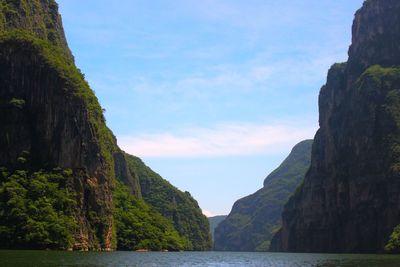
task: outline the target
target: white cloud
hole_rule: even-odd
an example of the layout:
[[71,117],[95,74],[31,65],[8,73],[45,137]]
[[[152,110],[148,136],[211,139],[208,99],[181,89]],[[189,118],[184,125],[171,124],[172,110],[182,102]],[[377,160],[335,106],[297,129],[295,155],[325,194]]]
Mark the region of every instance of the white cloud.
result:
[[191,128],[172,133],[168,132],[142,135],[124,136],[118,136],[120,146],[126,151],[132,154],[143,157],[159,157],[163,158],[190,157],[208,157],[229,156],[263,154],[271,154],[283,152],[289,149],[296,143],[305,139],[313,138],[316,128],[314,125],[299,125],[298,123],[266,124],[265,125],[246,123],[239,123],[235,124],[224,124],[211,128]]
[[216,216],[213,212],[206,210],[202,209],[202,213],[207,217],[211,217]]

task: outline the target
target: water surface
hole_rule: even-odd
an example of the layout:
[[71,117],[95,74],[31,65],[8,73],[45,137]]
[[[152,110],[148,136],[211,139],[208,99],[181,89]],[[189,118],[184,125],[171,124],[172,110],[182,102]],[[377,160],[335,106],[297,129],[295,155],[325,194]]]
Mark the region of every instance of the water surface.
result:
[[256,253],[222,252],[184,252],[168,253],[148,252],[144,253],[138,252],[111,252],[107,253],[85,252],[64,252],[42,251],[0,251],[0,267],[14,266],[18,267],[37,266],[43,267],[58,266],[76,266],[83,267],[108,266],[161,267],[175,267],[179,266],[188,267],[211,267],[215,266],[226,267],[246,266],[255,267],[271,266],[272,267],[400,267],[400,256],[394,255],[345,255],[323,254],[299,254],[277,253]]

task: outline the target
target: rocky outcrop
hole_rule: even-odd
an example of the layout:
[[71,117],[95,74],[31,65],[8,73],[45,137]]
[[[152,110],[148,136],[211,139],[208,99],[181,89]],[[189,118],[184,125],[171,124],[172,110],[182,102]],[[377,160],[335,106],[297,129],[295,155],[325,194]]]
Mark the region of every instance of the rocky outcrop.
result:
[[281,215],[284,205],[304,179],[304,176],[310,165],[312,140],[305,140],[296,145],[288,156],[277,169],[272,172],[264,181],[264,187],[255,193],[239,200],[234,204],[232,210],[226,219],[221,222],[214,231],[214,250],[237,251],[267,251],[269,247],[273,234],[278,230],[281,225]]
[[142,197],[139,179],[137,175],[129,169],[129,167],[123,151],[118,151],[113,154],[113,157],[115,165],[115,173],[118,178],[123,184],[127,185],[129,189],[131,194],[139,198],[141,198]]
[[369,0],[364,2],[363,6],[360,10],[356,12],[352,30],[352,43],[349,50],[349,66],[347,70],[348,85],[350,89],[352,83],[370,66],[374,65],[389,66],[398,65],[400,61],[400,48],[398,44],[400,39],[400,29],[399,3],[395,0]]
[[396,0],[368,0],[356,14],[353,26],[353,40],[349,52],[349,59],[347,63],[334,65],[329,71],[326,85],[322,87],[319,98],[320,128],[316,134],[313,148],[311,166],[300,189],[287,203],[283,212],[283,225],[272,241],[271,250],[276,251],[309,252],[381,252],[394,227],[400,223],[400,66],[400,2]]

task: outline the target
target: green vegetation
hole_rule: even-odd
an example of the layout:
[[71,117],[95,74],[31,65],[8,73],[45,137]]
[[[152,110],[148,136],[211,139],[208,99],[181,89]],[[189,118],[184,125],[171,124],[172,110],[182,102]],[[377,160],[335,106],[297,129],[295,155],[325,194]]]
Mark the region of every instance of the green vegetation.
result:
[[[400,171],[400,142],[398,135],[400,132],[400,93],[398,89],[400,84],[400,68],[385,68],[377,65],[369,68],[364,74],[362,78],[360,87],[364,89],[367,87],[364,81],[372,79],[375,86],[370,86],[367,88],[378,88],[387,92],[385,98],[385,103],[383,107],[384,114],[393,122],[396,132],[388,136],[386,142],[387,140],[390,150],[389,150],[392,160],[390,170],[397,176]],[[400,252],[400,225],[398,225],[393,231],[388,242],[385,247],[385,251],[390,252]]]
[[[12,56],[21,53],[29,54],[31,59],[41,68],[53,77],[59,87],[53,89],[64,95],[66,100],[78,107],[82,107],[90,129],[90,140],[85,140],[95,146],[97,151],[90,151],[97,156],[91,161],[98,162],[96,175],[101,176],[101,186],[88,185],[85,192],[75,192],[81,194],[96,196],[85,206],[81,206],[75,211],[81,232],[73,233],[79,239],[83,236],[83,240],[77,240],[77,244],[87,248],[110,247],[110,242],[115,244],[116,240],[110,241],[108,231],[112,222],[111,201],[104,197],[108,187],[111,188],[115,178],[113,154],[117,149],[115,138],[106,125],[102,109],[94,93],[90,88],[83,75],[76,66],[65,40],[60,19],[55,1],[24,0],[14,1],[1,1],[0,22],[3,17],[3,23],[0,27],[0,44],[3,53],[7,53],[8,60],[13,60]],[[6,104],[21,109],[24,105],[23,100],[16,95],[8,95],[1,101],[7,101]],[[73,179],[77,180],[89,175],[83,171]],[[21,165],[26,164],[26,159],[18,158],[17,162]],[[88,239],[84,236],[87,231],[89,235]],[[83,224],[87,219],[88,223]],[[35,166],[41,168],[45,166]]]
[[47,41],[38,38],[28,32],[20,30],[14,30],[0,35],[0,45],[12,45],[34,50],[38,56],[42,57],[42,61],[49,65],[58,73],[59,77],[65,80],[66,86],[68,88],[73,88],[72,94],[77,98],[84,102],[88,112],[88,118],[93,127],[94,133],[96,140],[99,145],[102,157],[105,159],[106,166],[111,176],[114,170],[112,154],[116,150],[115,138],[112,133],[105,124],[105,120],[102,109],[97,98],[82,74],[79,69],[75,66],[74,62],[65,56],[62,48],[53,45]]
[[[8,60],[13,60],[12,56],[22,52],[33,56],[29,57],[38,63],[38,67],[48,72],[60,86],[53,90],[63,93],[66,100],[80,107],[84,107],[85,116],[90,126],[90,141],[99,148],[97,175],[103,176],[102,186],[87,186],[86,191],[75,193],[96,196],[85,207],[81,206],[75,210],[77,221],[80,222],[79,228],[82,232],[77,231],[73,236],[80,238],[87,230],[90,236],[88,243],[85,237],[81,240],[77,240],[77,243],[90,248],[95,248],[109,246],[110,240],[106,240],[110,224],[112,221],[111,202],[104,199],[104,188],[111,187],[115,177],[114,172],[113,152],[117,149],[115,139],[110,130],[106,127],[103,112],[94,93],[90,88],[83,75],[75,65],[73,58],[66,43],[56,2],[52,0],[17,0],[6,0],[0,2],[0,44],[3,53],[7,53]],[[20,109],[24,107],[24,100],[14,95],[10,95],[3,99],[9,105]],[[20,166],[25,165],[27,159],[21,156],[16,160]],[[78,180],[89,174],[82,172],[72,179]],[[51,247],[50,243],[42,247]],[[88,223],[81,225],[87,219]],[[45,166],[36,166],[40,168]]]
[[[67,249],[73,247],[75,233],[78,227],[73,215],[76,209],[75,196],[69,185],[73,178],[70,170],[55,169],[51,171],[41,171],[30,173],[24,170],[10,172],[4,168],[0,168],[0,238],[1,242],[0,248],[13,249],[43,249],[47,248],[56,249]],[[133,250],[144,249],[156,251],[164,250],[175,251],[185,249],[189,242],[180,236],[169,220],[165,218],[142,200],[136,198],[130,194],[127,187],[117,181],[114,193],[114,210],[115,232],[118,250]],[[88,216],[91,221],[95,222],[96,213],[92,211]]]
[[[54,0],[0,0],[0,45],[8,60],[13,61],[12,55],[29,54],[35,62],[57,81],[57,93],[62,92],[62,96],[73,104],[84,108],[83,112],[88,121],[90,133],[90,140],[84,140],[98,147],[99,151],[92,151],[98,163],[96,174],[101,178],[90,180],[84,165],[78,174],[60,170],[48,171],[27,171],[25,167],[29,165],[29,155],[22,154],[15,162],[25,170],[11,173],[4,170],[1,177],[0,204],[0,240],[6,240],[0,247],[9,248],[43,248],[66,249],[71,247],[86,249],[111,248],[110,243],[119,249],[132,250],[140,249],[161,250],[203,250],[210,249],[211,245],[207,219],[202,214],[197,202],[187,193],[181,192],[153,172],[139,160],[129,166],[132,174],[140,176],[146,187],[144,201],[130,195],[125,187],[116,180],[113,154],[119,150],[115,138],[106,125],[103,110],[81,71],[77,68],[65,40],[57,5]],[[25,106],[25,101],[16,95],[7,95],[0,103],[22,110]],[[76,197],[69,191],[68,182],[78,182],[84,185],[76,193]],[[80,201],[82,196],[88,198],[88,202],[83,207],[75,204],[75,198]],[[113,189],[113,212],[111,206],[111,193],[108,189]],[[109,227],[113,221],[115,226],[111,234]],[[109,238],[112,233],[113,239]]]
[[38,0],[2,0],[0,3],[0,32],[5,31],[11,31],[17,29],[23,30],[33,34],[38,38],[49,42],[54,45],[62,48],[64,56],[72,60],[72,55],[67,45],[61,23],[61,19],[58,13],[58,4],[53,0],[44,1]]
[[25,100],[21,99],[12,98],[9,102],[10,105],[16,108],[21,109],[23,108],[25,104]]
[[209,250],[211,247],[211,236],[210,236],[208,220],[203,214],[197,203],[190,194],[189,192],[181,192],[144,164],[139,158],[126,154],[127,163],[132,174],[136,174],[139,178],[143,199],[161,214],[170,220],[179,234],[185,238],[188,242],[185,247],[186,250]]
[[[113,153],[117,148],[115,139],[111,132],[106,125],[102,110],[95,95],[72,60],[65,55],[63,48],[54,45],[48,41],[41,39],[29,32],[22,30],[11,30],[0,35],[0,46],[10,53],[20,52],[22,51],[30,54],[34,56],[39,64],[44,65],[55,78],[60,80],[62,85],[58,90],[63,90],[67,100],[75,103],[79,106],[84,106],[87,120],[90,126],[91,136],[90,142],[94,142],[99,149],[99,170],[98,174],[105,178],[102,184],[111,187],[115,178],[114,169]],[[82,214],[79,222],[88,218],[88,224],[79,226],[84,231],[88,230],[91,236],[89,243],[83,242],[84,246],[89,246],[93,248],[109,246],[110,240],[106,240],[109,227],[112,220],[111,203],[101,199],[105,192],[101,192],[104,187],[89,187],[87,194],[96,195],[96,197],[90,205],[84,207],[84,211],[77,210],[77,214]],[[23,103],[12,99],[9,104],[18,105]],[[24,163],[17,159],[20,164]],[[81,179],[77,177],[74,179]]]
[[394,229],[392,233],[388,242],[385,247],[385,251],[390,252],[400,251],[400,225],[397,225]]
[[31,248],[42,249],[46,248],[59,249],[65,249],[73,247],[74,235],[77,225],[74,219],[73,214],[75,206],[74,195],[68,187],[68,182],[73,172],[66,170],[54,170],[50,172],[40,171],[32,173],[22,170],[10,172],[3,167],[0,172],[0,248]]
[[48,0],[45,5],[39,0],[3,0],[0,4],[0,45],[11,44],[21,48],[34,50],[37,55],[41,57],[43,62],[47,64],[57,72],[60,78],[65,79],[65,88],[72,88],[71,94],[82,101],[83,100],[88,112],[88,118],[93,127],[96,140],[100,147],[101,153],[109,173],[109,176],[113,177],[113,163],[112,154],[115,150],[116,144],[115,139],[111,131],[106,126],[103,111],[94,92],[86,81],[80,70],[76,67],[71,53],[66,42],[62,28],[61,19],[58,13],[58,4],[53,0]]
[[306,140],[296,145],[290,154],[278,168],[268,175],[264,182],[264,187],[253,194],[236,201],[231,212],[226,219],[219,224],[215,230],[214,247],[215,250],[241,251],[266,251],[269,249],[270,241],[281,225],[281,216],[283,208],[289,198],[296,190],[302,182],[306,173],[310,166],[311,156],[312,140]]
[[361,76],[359,80],[359,85],[361,88],[364,84],[364,82],[370,82],[371,78],[374,82],[378,83],[382,81],[383,82],[390,82],[394,80],[392,79],[398,79],[399,76],[400,78],[400,68],[390,67],[383,67],[379,65],[374,65],[370,67],[369,67]]
[[[398,137],[400,133],[400,92],[398,89],[400,85],[400,68],[391,67],[387,68],[377,65],[375,65],[368,68],[363,74],[358,81],[358,90],[364,94],[369,98],[375,98],[378,96],[384,100],[380,109],[386,125],[381,125],[384,130],[383,126],[390,127],[395,131],[388,135],[385,141],[389,149],[391,160],[390,170],[397,175],[400,171],[400,141]],[[374,105],[370,104],[371,109],[377,108]]]
[[176,251],[185,249],[187,243],[176,231],[170,221],[169,221],[143,201],[136,198],[129,194],[128,188],[121,183],[117,181],[116,189],[114,193],[114,204],[115,202],[114,217],[116,222],[117,240],[117,248],[120,250],[136,250],[143,249],[157,251],[163,250]]

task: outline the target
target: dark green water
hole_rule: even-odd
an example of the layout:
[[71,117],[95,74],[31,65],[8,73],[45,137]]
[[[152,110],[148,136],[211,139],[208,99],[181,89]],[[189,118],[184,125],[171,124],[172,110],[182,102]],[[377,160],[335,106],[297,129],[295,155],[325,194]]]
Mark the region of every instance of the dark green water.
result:
[[175,267],[180,266],[189,267],[193,266],[200,267],[222,266],[221,267],[245,266],[298,267],[351,267],[355,266],[364,267],[400,267],[400,256],[386,255],[343,255],[321,254],[297,254],[275,253],[244,253],[222,252],[188,252],[164,253],[116,252],[105,253],[85,252],[61,252],[39,251],[0,251],[0,267],[14,266],[18,267],[37,266],[103,266],[126,266],[149,267]]

